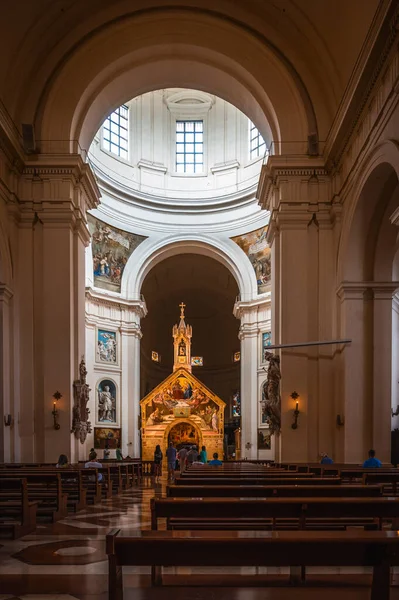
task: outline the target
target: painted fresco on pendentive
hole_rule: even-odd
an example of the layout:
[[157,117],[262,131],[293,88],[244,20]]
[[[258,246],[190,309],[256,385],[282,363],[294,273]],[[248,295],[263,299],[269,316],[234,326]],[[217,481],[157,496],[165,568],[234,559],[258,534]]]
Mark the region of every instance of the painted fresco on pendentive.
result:
[[117,424],[117,417],[116,413],[117,409],[117,405],[116,394],[117,392],[115,383],[110,379],[102,379],[97,386],[97,422],[105,424]]
[[113,364],[117,364],[117,346],[116,331],[108,331],[101,329],[97,329],[97,361],[102,362]]
[[201,429],[218,432],[219,428],[219,406],[207,395],[205,390],[199,386],[192,386],[186,377],[182,376],[176,376],[175,378],[165,381],[165,386],[161,388],[146,406],[145,419],[145,426],[153,426],[164,424],[177,418],[189,418],[194,417],[195,421]]
[[271,250],[266,240],[266,238],[268,227],[266,226],[243,235],[237,236],[231,238],[245,253],[248,257],[255,271],[258,288],[258,293],[263,293],[267,291],[267,286],[271,278]]
[[121,292],[121,281],[125,267],[129,258],[138,245],[147,238],[144,236],[123,231],[105,223],[88,214],[88,219],[89,229],[92,236],[92,247],[93,265],[94,283],[95,287],[117,292]]
[[94,427],[94,449],[104,449],[106,446],[106,442],[109,449],[114,449],[120,446],[121,440],[121,428],[104,428]]

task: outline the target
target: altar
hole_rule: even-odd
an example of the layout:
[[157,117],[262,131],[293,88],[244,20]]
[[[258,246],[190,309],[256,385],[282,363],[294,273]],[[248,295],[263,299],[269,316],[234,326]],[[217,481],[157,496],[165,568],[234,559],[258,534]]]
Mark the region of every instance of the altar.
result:
[[173,372],[141,400],[141,427],[142,459],[147,460],[153,460],[155,447],[159,444],[164,454],[170,441],[178,449],[184,445],[196,445],[200,450],[202,445],[206,446],[208,457],[212,457],[214,452],[218,452],[219,456],[223,456],[224,416],[225,402],[204,385],[199,379],[192,374],[191,359],[191,347],[192,327],[185,324],[184,311],[184,306],[182,303],[179,325],[175,325],[172,332],[174,341],[174,361]]

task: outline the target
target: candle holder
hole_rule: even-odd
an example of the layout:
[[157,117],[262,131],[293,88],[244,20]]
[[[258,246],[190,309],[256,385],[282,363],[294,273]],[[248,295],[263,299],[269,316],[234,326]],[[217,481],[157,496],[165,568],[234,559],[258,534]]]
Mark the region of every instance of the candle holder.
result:
[[54,400],[53,405],[52,416],[53,414],[53,426],[55,430],[59,430],[60,429],[60,425],[58,421],[59,414],[57,409],[56,406],[56,402],[62,398],[62,394],[58,391],[56,391],[53,395]]
[[299,409],[299,400],[298,402],[299,395],[295,390],[291,395],[290,397],[295,401],[296,401],[296,406],[293,412],[293,422],[291,426],[294,430],[298,428],[298,417],[300,412]]

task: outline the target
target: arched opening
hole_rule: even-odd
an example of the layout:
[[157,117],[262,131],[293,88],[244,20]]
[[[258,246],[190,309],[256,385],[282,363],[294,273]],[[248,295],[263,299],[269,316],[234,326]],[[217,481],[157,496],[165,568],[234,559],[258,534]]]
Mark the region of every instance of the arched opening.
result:
[[[240,425],[240,419],[234,413],[234,396],[240,389],[240,362],[233,357],[241,350],[238,335],[240,323],[233,315],[233,308],[239,291],[236,280],[228,269],[216,260],[202,255],[185,253],[182,246],[181,253],[165,259],[154,266],[145,277],[141,290],[146,302],[148,314],[141,324],[142,334],[140,356],[141,397],[145,396],[166,378],[173,371],[173,346],[172,329],[175,323],[179,322],[180,303],[185,302],[185,320],[192,328],[191,351],[192,373],[208,388],[226,403],[224,418],[226,439],[233,453],[234,439],[233,431]],[[208,415],[204,414],[205,422]]]
[[380,456],[387,461],[391,461],[390,432],[398,427],[397,416],[392,421],[391,408],[399,405],[398,370],[397,362],[399,337],[398,305],[396,291],[399,286],[396,257],[398,239],[397,216],[399,205],[399,189],[397,172],[384,156],[377,156],[377,161],[370,160],[362,181],[350,228],[347,232],[347,250],[343,255],[341,245],[340,264],[343,276],[342,326],[353,340],[352,344],[344,350],[346,369],[345,384],[349,415],[357,404],[358,425],[355,437],[350,429],[352,440],[347,435],[346,446],[352,446],[353,441],[366,454],[368,448],[376,447]]

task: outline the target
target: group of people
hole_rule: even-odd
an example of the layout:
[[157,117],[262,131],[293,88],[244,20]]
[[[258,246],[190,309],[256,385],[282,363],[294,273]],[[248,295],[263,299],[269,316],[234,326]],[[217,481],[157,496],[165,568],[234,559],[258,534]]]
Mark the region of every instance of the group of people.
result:
[[[369,458],[364,461],[363,466],[365,468],[381,468],[382,464],[380,460],[375,457],[375,451],[374,449],[370,449],[368,453],[368,457]],[[333,458],[329,457],[327,453],[322,453],[321,464],[332,464],[334,463]]]
[[[177,462],[179,462],[180,473],[182,473],[188,465],[202,464],[202,465],[207,463],[214,466],[219,466],[223,464],[221,460],[219,460],[218,453],[213,453],[213,459],[208,462],[206,447],[203,445],[199,453],[196,445],[188,446],[182,446],[178,452],[171,441],[166,451],[166,455],[168,468],[168,479],[173,480]],[[163,453],[159,444],[157,445],[154,452],[154,471],[155,481],[159,482],[162,472]]]

